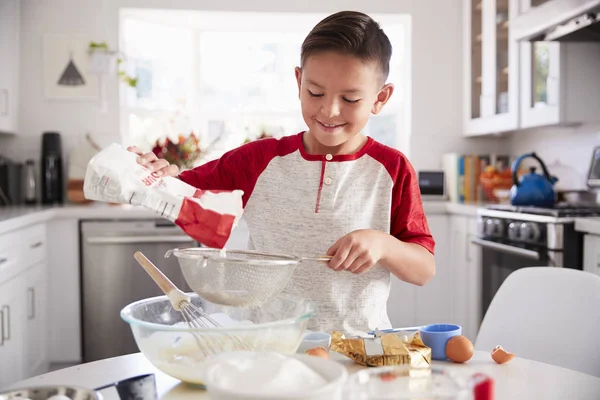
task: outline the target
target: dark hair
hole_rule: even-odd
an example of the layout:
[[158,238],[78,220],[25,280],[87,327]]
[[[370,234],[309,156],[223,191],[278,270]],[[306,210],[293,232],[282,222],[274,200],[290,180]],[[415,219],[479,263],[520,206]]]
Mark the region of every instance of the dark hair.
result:
[[308,57],[317,53],[325,51],[333,51],[354,56],[362,60],[377,62],[383,75],[384,81],[389,75],[389,63],[392,51],[392,47],[389,39],[378,23],[369,16],[363,13],[354,11],[342,11],[331,15],[320,21],[308,34],[301,47],[301,64],[303,65]]

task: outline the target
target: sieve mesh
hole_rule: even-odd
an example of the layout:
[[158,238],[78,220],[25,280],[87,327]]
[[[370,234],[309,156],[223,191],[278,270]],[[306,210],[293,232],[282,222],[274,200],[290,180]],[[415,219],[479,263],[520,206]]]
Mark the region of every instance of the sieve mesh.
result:
[[230,250],[223,252],[218,250],[205,248],[189,248],[185,249],[176,249],[171,252],[176,256],[185,279],[192,290],[200,296],[213,303],[225,305],[253,307],[258,306],[280,294],[286,286],[296,267],[301,259],[289,255],[269,254],[254,251]]

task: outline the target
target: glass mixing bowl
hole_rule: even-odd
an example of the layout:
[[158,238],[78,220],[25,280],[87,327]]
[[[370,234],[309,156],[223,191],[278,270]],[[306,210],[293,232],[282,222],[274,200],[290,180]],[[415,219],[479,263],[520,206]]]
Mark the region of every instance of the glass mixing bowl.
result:
[[196,385],[203,385],[202,374],[211,356],[230,351],[274,351],[286,354],[294,354],[301,342],[309,320],[315,313],[314,302],[289,296],[279,296],[265,303],[259,308],[253,308],[226,306],[211,303],[192,293],[188,293],[194,306],[202,309],[222,326],[211,328],[192,328],[184,320],[181,312],[175,310],[166,296],[161,296],[140,300],[128,305],[121,310],[121,318],[129,323],[138,348],[153,365],[165,373],[184,382]]

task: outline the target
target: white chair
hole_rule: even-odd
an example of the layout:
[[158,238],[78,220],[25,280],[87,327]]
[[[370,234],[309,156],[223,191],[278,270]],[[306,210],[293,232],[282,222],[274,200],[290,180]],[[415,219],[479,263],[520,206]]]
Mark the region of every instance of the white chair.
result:
[[494,297],[484,317],[475,344],[475,349],[490,352],[496,345],[500,345],[507,351],[513,353],[517,356],[558,366],[600,377],[600,276],[583,271],[563,268],[541,267],[530,267],[517,270],[509,275],[503,283]]

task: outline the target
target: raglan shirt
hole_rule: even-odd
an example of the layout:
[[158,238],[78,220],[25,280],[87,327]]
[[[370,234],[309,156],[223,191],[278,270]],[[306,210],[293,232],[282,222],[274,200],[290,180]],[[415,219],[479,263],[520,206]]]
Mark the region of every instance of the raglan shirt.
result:
[[[180,179],[198,188],[208,190],[243,190],[244,217],[249,231],[249,248],[265,252],[303,256],[322,256],[340,237],[359,229],[371,229],[384,231],[404,242],[417,243],[433,253],[434,244],[423,209],[417,178],[414,169],[403,154],[368,137],[366,143],[357,153],[349,155],[311,155],[304,150],[302,132],[297,135],[257,140],[225,153],[221,158],[181,173]],[[351,335],[359,335],[377,328],[382,329],[390,327],[387,308],[391,276],[389,271],[378,264],[363,273],[337,272],[318,262],[302,262],[295,270],[284,293],[309,299],[315,302],[318,314],[309,321],[308,329],[329,332],[336,329]]]

